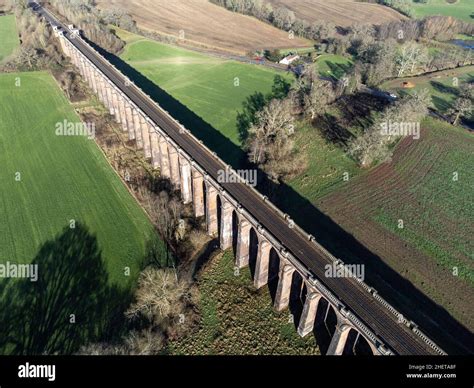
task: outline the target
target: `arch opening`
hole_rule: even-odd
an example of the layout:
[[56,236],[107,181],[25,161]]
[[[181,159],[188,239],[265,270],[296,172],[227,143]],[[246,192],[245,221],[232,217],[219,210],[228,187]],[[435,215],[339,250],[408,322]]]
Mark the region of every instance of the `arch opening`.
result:
[[302,277],[296,270],[292,276],[289,303],[289,308],[294,320],[295,325],[296,329],[300,320],[303,309],[307,291]]
[[259,244],[259,242],[257,234],[254,228],[252,227],[250,228],[249,249],[249,266],[252,280],[255,278],[256,264],[258,252]]
[[270,250],[268,272],[268,279],[267,283],[272,301],[272,304],[275,300],[279,280],[280,264],[280,257],[276,250],[272,247]]
[[217,224],[217,235],[218,241],[221,241],[221,237],[222,215],[222,203],[221,198],[219,194],[216,194],[216,204]]
[[322,297],[319,302],[316,314],[313,332],[318,346],[320,350],[321,354],[326,354],[332,339],[336,327],[337,321],[337,317],[335,312],[333,308],[326,299]]
[[232,213],[232,250],[235,257],[237,253],[237,244],[238,238],[239,220],[237,214],[235,210],[233,210]]

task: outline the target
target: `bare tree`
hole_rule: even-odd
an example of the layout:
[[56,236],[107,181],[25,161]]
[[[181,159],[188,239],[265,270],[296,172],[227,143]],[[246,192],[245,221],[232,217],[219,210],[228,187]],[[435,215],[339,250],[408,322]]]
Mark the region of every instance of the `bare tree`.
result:
[[182,218],[183,207],[182,202],[172,196],[168,192],[163,190],[156,195],[146,188],[140,188],[138,191],[138,195],[156,227],[157,227],[161,235],[167,243],[167,258],[170,259],[170,254],[169,247],[172,246],[176,247],[177,243],[185,238],[186,226],[185,222]]
[[291,29],[292,26],[296,19],[295,16],[294,12],[284,7],[280,7],[273,11],[273,24],[277,27],[281,29],[287,30]]
[[385,161],[390,155],[389,150],[385,143],[385,139],[382,137],[379,129],[375,127],[371,127],[361,135],[350,141],[348,148],[348,154],[357,161],[361,167],[368,167],[374,163],[374,161]]
[[147,319],[154,325],[159,327],[166,326],[170,319],[178,316],[183,311],[184,307],[182,301],[183,295],[186,289],[186,284],[178,278],[176,271],[172,269],[159,269],[152,267],[147,267],[140,275],[138,283],[138,287],[135,293],[135,301],[126,312],[126,315],[130,320],[140,316]]
[[124,338],[122,343],[117,344],[101,343],[95,343],[84,346],[79,349],[78,355],[156,355],[161,353],[165,344],[165,338],[162,332],[147,328],[140,331],[132,331]]
[[332,82],[319,79],[316,79],[312,84],[309,93],[305,95],[304,100],[304,110],[306,115],[313,121],[317,116],[322,114],[326,112],[330,103],[332,103],[336,98],[336,96]]
[[249,130],[249,136],[247,144],[251,161],[256,164],[261,164],[265,162],[267,155],[267,147],[272,143],[284,143],[293,132],[293,126],[294,120],[291,111],[291,103],[287,100],[273,99],[264,109],[256,114],[256,118],[257,124],[252,125]]
[[332,23],[321,20],[317,20],[311,24],[310,29],[309,28],[311,38],[318,41],[326,40],[326,39],[334,37],[336,34],[336,26]]
[[289,177],[298,172],[304,167],[304,161],[301,156],[295,152],[294,143],[294,119],[292,113],[292,101],[290,97],[283,99],[274,99],[260,111],[256,114],[256,123],[251,126],[249,130],[249,136],[246,143],[246,147],[250,161],[256,164],[275,182],[279,182],[286,177]]
[[460,96],[455,101],[451,108],[448,112],[453,118],[452,124],[457,125],[462,117],[468,117],[472,112],[473,107],[472,100],[464,97]]
[[399,54],[397,57],[398,77],[401,77],[407,73],[413,74],[416,66],[426,63],[428,60],[428,49],[424,45],[413,42],[407,42],[401,46]]

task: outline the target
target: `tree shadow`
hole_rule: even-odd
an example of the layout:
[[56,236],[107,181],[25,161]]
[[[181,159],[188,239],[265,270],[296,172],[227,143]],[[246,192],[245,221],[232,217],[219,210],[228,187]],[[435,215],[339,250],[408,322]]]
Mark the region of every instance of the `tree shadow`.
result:
[[451,107],[452,106],[451,103],[444,99],[437,96],[432,96],[432,100],[434,107],[435,105],[436,110],[440,112],[444,112],[448,111]]
[[340,114],[339,118],[331,113],[326,113],[315,120],[316,124],[322,135],[328,142],[335,144],[341,147],[345,147],[354,135],[348,128],[358,129],[362,130],[373,125],[374,121],[373,114],[374,111],[381,111],[387,106],[388,102],[381,99],[365,93],[356,93],[358,94],[344,96],[340,97],[334,104]]
[[192,277],[195,281],[197,278],[197,276],[201,270],[209,261],[212,258],[214,253],[218,250],[219,246],[219,241],[216,237],[206,243],[200,250],[197,254],[197,259],[196,259],[194,267],[192,271]]
[[337,63],[333,62],[326,60],[328,61],[324,61],[330,70],[332,78],[337,81],[338,80],[342,77],[351,69],[352,65],[350,64]]
[[[445,308],[432,300],[405,278],[385,263],[382,259],[367,248],[353,236],[316,207],[311,202],[285,183],[276,183],[268,179],[265,173],[257,169],[259,178],[258,190],[268,196],[273,203],[286,213],[307,232],[318,237],[318,242],[336,256],[348,263],[364,264],[366,269],[366,282],[377,289],[381,295],[404,315],[412,319],[436,342],[449,353],[474,353],[473,336],[471,332],[448,313]],[[196,114],[117,56],[105,52],[99,47],[94,47],[146,93],[186,127],[209,148],[217,153],[222,160],[236,168],[257,168],[248,161],[245,152]],[[251,244],[249,265],[253,276],[255,255]]]
[[437,91],[441,93],[448,94],[455,96],[459,95],[459,89],[455,87],[449,86],[437,81],[430,81],[430,85]]
[[147,241],[145,251],[145,257],[141,267],[144,268],[150,265],[159,268],[166,268],[175,267],[179,264],[174,253],[173,249],[170,244],[163,239],[157,232]]
[[374,123],[373,116],[373,112],[382,112],[390,103],[389,101],[366,93],[356,93],[358,94],[343,96],[337,100],[336,104],[338,109],[342,114],[340,121],[340,124],[345,127],[349,127],[358,126],[362,128],[366,128]]
[[38,279],[34,282],[29,279],[16,280],[9,278],[4,281],[0,290],[0,318],[3,334],[0,340],[0,350],[2,354],[30,355],[41,354],[71,354],[87,343],[99,341],[113,341],[120,336],[125,325],[123,312],[130,302],[130,293],[110,284],[96,237],[90,234],[85,225],[77,224],[75,229],[65,228],[56,239],[48,241],[42,246],[31,264],[38,267]]
[[327,142],[335,144],[343,147],[347,146],[348,142],[353,136],[353,135],[347,128],[340,125],[336,117],[330,114],[326,113],[318,118],[318,127],[321,133]]
[[247,97],[243,104],[242,112],[238,112],[236,117],[237,123],[237,127],[239,135],[239,140],[243,143],[247,140],[248,136],[248,132],[253,123],[255,125],[255,117],[256,113],[262,109],[265,105],[267,100],[263,93],[259,92],[255,92],[255,93]]

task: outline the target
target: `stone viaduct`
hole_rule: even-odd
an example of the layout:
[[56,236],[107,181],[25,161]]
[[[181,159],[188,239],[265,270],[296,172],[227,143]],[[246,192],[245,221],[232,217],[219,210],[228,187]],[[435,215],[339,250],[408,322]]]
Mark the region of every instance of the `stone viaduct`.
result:
[[[192,205],[195,217],[205,217],[208,234],[219,239],[221,249],[234,248],[236,260],[235,266],[239,268],[250,267],[256,289],[268,286],[274,299],[275,310],[282,311],[293,305],[292,312],[299,335],[305,336],[313,332],[316,323],[327,330],[326,354],[333,355],[352,353],[361,346],[367,351],[377,355],[387,355],[399,353],[388,345],[342,303],[340,299],[309,271],[247,211],[214,179],[199,165],[161,128],[144,113],[140,107],[125,94],[123,90],[111,81],[74,43],[74,39],[80,40],[82,45],[86,45],[94,52],[99,55],[78,33],[56,29],[62,49],[79,71],[83,78],[127,134],[130,140],[134,140],[137,148],[141,150],[154,168],[158,169],[181,193],[183,203]],[[439,354],[444,353],[437,345],[423,334],[412,322],[407,320],[368,286],[361,282],[373,298],[374,303],[382,303],[395,320],[398,314],[401,324],[405,326],[426,345],[426,353]],[[337,265],[343,265],[341,261],[335,258],[315,241],[314,237],[304,234]],[[139,89],[131,82],[127,81],[131,88]],[[231,174],[236,172],[229,167]],[[146,99],[150,98],[140,91]],[[189,134],[188,129],[181,129]]]

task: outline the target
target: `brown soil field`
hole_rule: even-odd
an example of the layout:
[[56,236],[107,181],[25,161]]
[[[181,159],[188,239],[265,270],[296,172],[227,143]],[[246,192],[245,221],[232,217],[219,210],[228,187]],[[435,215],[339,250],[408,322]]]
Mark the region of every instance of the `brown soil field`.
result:
[[186,43],[238,54],[245,54],[252,50],[260,49],[308,47],[312,44],[307,40],[298,38],[290,39],[288,33],[273,27],[254,18],[231,12],[206,0],[97,0],[99,7],[106,8],[121,8],[133,16],[140,28],[158,32],[178,37],[181,30],[185,33]]
[[353,0],[267,0],[275,6],[284,6],[294,12],[296,16],[309,22],[320,20],[329,21],[340,26],[348,26],[355,23],[368,23],[377,24],[404,19],[405,17],[393,9],[377,4],[364,3]]
[[[384,264],[371,262],[366,263],[366,274],[373,271],[376,267],[383,268],[386,264],[433,301],[432,308],[425,304],[426,309],[417,311],[414,292],[410,298],[401,303],[411,311],[410,318],[420,325],[425,324],[428,333],[430,325],[436,331],[445,324],[450,329],[448,335],[462,336],[461,331],[453,323],[445,313],[439,313],[444,310],[472,333],[474,329],[474,318],[472,310],[474,303],[474,295],[471,284],[467,280],[452,274],[451,269],[445,267],[414,245],[377,222],[376,217],[382,211],[396,214],[406,207],[413,209],[411,219],[405,219],[406,224],[415,222],[427,240],[436,242],[439,248],[450,252],[452,257],[472,268],[472,259],[460,253],[456,241],[458,235],[468,239],[473,238],[469,234],[469,220],[455,220],[445,216],[444,203],[435,201],[429,202],[419,194],[427,179],[432,179],[433,170],[453,150],[469,147],[472,151],[472,144],[463,143],[458,139],[445,137],[443,143],[438,136],[431,135],[431,129],[422,128],[420,141],[406,138],[396,147],[391,163],[385,163],[349,182],[347,186],[332,193],[318,201],[317,207],[378,257],[383,258]],[[396,294],[401,287],[389,276],[383,274],[379,284],[385,283]],[[450,194],[446,193],[446,203]],[[437,311],[430,315],[431,310]]]

